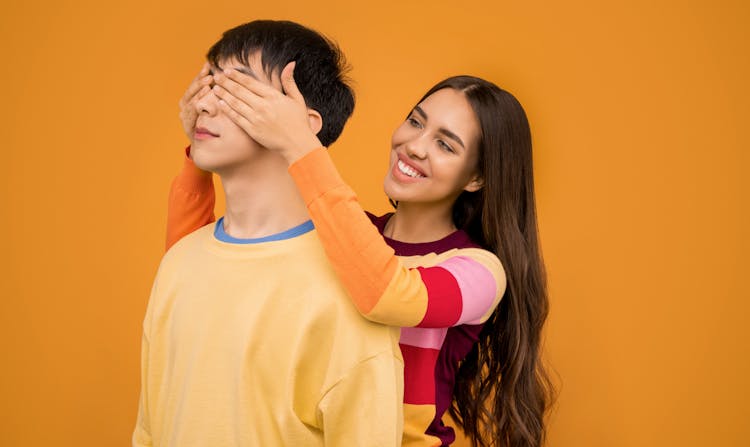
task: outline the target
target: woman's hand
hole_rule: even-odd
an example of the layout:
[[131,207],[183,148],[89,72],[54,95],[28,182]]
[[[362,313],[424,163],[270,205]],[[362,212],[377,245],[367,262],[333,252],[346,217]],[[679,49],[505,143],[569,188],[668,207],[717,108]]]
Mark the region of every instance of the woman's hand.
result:
[[313,125],[318,127],[322,122],[319,112],[307,108],[305,102],[294,81],[293,72],[295,63],[291,62],[282,71],[280,77],[281,85],[285,93],[251,76],[232,69],[214,75],[215,84],[213,91],[219,99],[219,105],[224,113],[261,145],[271,150],[278,151],[290,164],[321,145],[315,134],[318,129],[314,130]]
[[210,91],[210,85],[213,81],[213,76],[209,74],[210,67],[208,63],[205,63],[198,74],[193,80],[182,97],[179,102],[180,111],[179,115],[185,133],[192,143],[194,129],[198,114],[196,110],[195,103]]

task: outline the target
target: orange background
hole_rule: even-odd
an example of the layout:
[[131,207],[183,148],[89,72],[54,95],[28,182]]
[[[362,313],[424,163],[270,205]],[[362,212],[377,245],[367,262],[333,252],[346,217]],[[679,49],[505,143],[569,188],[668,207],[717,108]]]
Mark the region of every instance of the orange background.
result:
[[518,96],[530,116],[534,136],[541,233],[549,274],[552,309],[546,334],[546,354],[562,391],[551,417],[548,446],[749,446],[750,356],[748,261],[748,168],[750,101],[750,5],[744,0],[703,1],[557,2],[383,2],[361,6],[349,1],[205,2],[186,0],[110,2],[5,0],[0,18],[0,44],[4,58],[0,187],[2,262],[0,325],[0,446],[128,446],[137,406],[140,330],[151,283],[163,249],[167,190],[186,142],[177,117],[177,101],[201,64],[204,53],[226,28],[257,18],[287,18],[312,26],[337,40],[350,59],[358,100],[355,114],[332,154],[368,209],[384,212],[388,207],[381,190],[391,132],[426,88],[447,75],[469,73],[489,78]]

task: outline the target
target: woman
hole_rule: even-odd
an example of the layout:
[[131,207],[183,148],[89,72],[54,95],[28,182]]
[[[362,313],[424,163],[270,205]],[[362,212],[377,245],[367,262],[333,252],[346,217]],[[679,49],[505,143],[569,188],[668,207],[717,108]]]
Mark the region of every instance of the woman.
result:
[[[310,129],[304,100],[293,82],[293,62],[280,75],[285,94],[267,84],[231,69],[189,87],[184,104],[191,104],[193,95],[215,94],[223,111],[263,146],[279,152],[290,164],[290,169],[333,266],[361,314],[372,321],[403,327],[400,342],[404,359],[404,445],[448,445],[456,438],[452,429],[441,420],[447,409],[475,445],[541,446],[545,435],[543,416],[549,402],[551,389],[540,360],[540,338],[548,307],[544,269],[539,249],[533,184],[530,130],[524,111],[513,96],[481,78],[462,76],[446,79],[429,90],[393,134],[389,171],[383,189],[396,207],[394,213],[379,217],[364,214],[350,188],[342,181],[325,150]],[[171,190],[168,244],[213,219],[213,191],[210,176],[203,176],[188,163]],[[178,228],[177,222],[191,222],[192,228]],[[201,86],[216,82],[210,93]],[[188,131],[191,117],[182,116]]]

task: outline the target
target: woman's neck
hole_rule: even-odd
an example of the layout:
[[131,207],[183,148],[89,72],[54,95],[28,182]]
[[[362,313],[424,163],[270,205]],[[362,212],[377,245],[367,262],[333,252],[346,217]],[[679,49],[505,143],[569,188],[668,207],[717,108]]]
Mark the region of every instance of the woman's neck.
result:
[[407,203],[399,203],[398,207],[394,214],[385,225],[384,234],[388,238],[402,242],[411,243],[420,243],[437,241],[456,231],[452,220],[451,209]]

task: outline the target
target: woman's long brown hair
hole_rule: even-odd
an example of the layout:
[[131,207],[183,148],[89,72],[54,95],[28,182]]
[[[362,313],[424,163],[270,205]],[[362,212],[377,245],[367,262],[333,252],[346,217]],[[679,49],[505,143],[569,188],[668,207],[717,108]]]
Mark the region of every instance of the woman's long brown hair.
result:
[[473,108],[481,128],[478,169],[484,181],[483,188],[474,193],[464,192],[453,206],[453,219],[456,227],[464,229],[477,242],[497,255],[505,270],[508,285],[500,304],[482,329],[478,343],[461,363],[457,376],[450,413],[475,446],[538,447],[544,443],[545,429],[544,417],[554,391],[541,360],[541,332],[548,313],[546,275],[539,245],[532,164],[532,149],[530,128],[525,112],[514,96],[491,83],[476,77],[458,76],[442,81],[429,90],[420,102],[436,91],[447,88],[462,92]]

